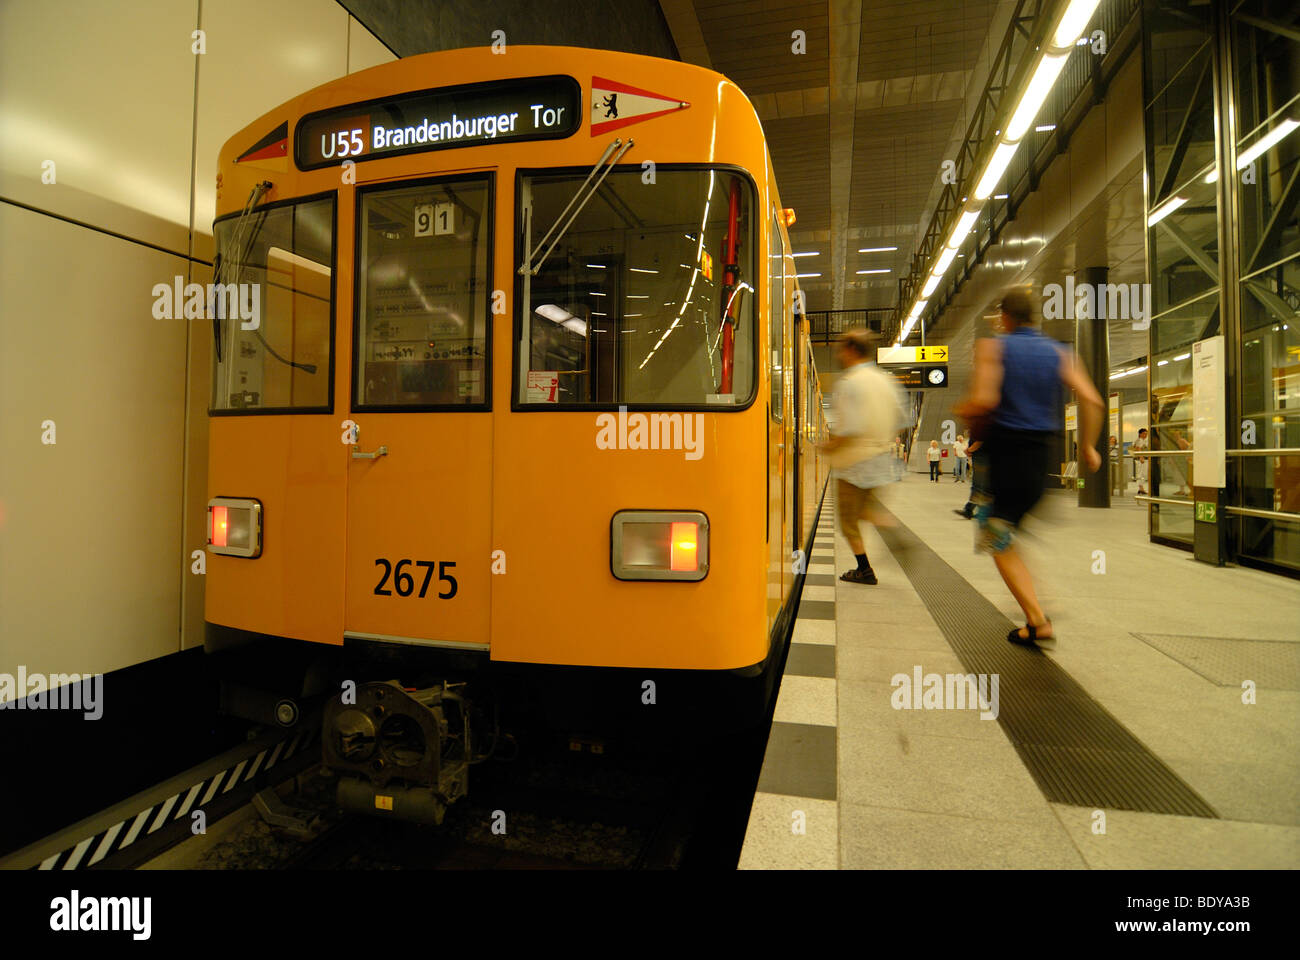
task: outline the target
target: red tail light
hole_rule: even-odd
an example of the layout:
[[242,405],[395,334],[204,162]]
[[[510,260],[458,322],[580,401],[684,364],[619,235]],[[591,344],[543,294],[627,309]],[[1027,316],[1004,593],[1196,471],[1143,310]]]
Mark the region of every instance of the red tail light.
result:
[[262,507],[259,501],[252,499],[220,497],[208,502],[208,549],[210,553],[249,558],[260,556],[262,544]]
[[224,506],[215,506],[210,508],[211,522],[211,528],[209,542],[216,546],[227,547],[228,527],[228,508]]

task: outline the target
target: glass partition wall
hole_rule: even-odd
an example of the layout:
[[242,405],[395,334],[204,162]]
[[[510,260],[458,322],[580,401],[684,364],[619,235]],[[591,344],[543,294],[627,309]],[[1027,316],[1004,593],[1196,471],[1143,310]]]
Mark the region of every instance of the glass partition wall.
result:
[[1144,57],[1147,257],[1153,304],[1148,376],[1152,431],[1150,534],[1158,542],[1190,547],[1193,539],[1193,354],[1197,341],[1224,336],[1226,489],[1215,523],[1227,526],[1227,559],[1293,574],[1300,573],[1300,368],[1300,231],[1297,219],[1300,176],[1300,6],[1277,0],[1144,0]]

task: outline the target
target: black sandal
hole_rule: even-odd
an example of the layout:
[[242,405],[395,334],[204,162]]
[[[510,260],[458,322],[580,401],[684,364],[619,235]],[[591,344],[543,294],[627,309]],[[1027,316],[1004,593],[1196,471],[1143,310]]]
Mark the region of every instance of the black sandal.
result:
[[1037,633],[1038,629],[1052,626],[1051,620],[1047,619],[1044,624],[1037,627],[1027,623],[1025,628],[1029,636],[1023,638],[1019,634],[1019,628],[1012,629],[1006,637],[1009,642],[1024,646],[1035,645],[1042,647],[1054,646],[1056,640],[1054,632],[1050,637],[1038,637]]
[[841,575],[840,579],[847,582],[867,584],[868,585],[876,585],[878,582],[873,570],[868,570],[864,571],[855,568]]

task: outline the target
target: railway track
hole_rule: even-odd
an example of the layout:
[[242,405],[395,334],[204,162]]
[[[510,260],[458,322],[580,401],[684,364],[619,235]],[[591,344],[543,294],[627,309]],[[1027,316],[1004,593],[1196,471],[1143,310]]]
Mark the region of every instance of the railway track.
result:
[[342,813],[334,803],[334,778],[321,769],[317,719],[308,716],[295,731],[270,731],[0,859],[0,869],[115,870],[145,868],[240,870],[426,869],[661,869],[734,867],[762,752],[761,736],[729,739],[716,757],[682,751],[593,755],[534,743],[525,755],[475,766],[469,797],[449,807],[444,822],[437,827]]
[[243,743],[0,858],[0,870],[96,870],[133,869],[176,846],[246,805],[257,792],[276,786],[319,763],[318,719],[308,716],[293,730],[265,730]]

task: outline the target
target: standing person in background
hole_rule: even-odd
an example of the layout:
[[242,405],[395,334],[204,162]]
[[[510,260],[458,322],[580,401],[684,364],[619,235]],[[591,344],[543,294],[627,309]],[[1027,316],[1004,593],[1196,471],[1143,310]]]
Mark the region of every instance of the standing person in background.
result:
[[1124,486],[1121,475],[1122,458],[1116,437],[1112,435],[1110,439],[1109,454],[1111,486],[1112,495],[1118,495],[1122,494]]
[[982,451],[982,444],[980,440],[972,439],[968,449],[971,473],[971,490],[965,507],[952,511],[965,519],[971,519],[979,505],[990,502],[987,478],[988,474],[987,463]]
[[966,470],[966,460],[968,448],[964,435],[959,434],[953,444],[954,464],[954,482],[964,482]]
[[[1135,457],[1138,491],[1138,495],[1147,495],[1148,466],[1149,458],[1143,457]],[[1149,449],[1148,432],[1147,428],[1140,428],[1137,440],[1131,445],[1131,452],[1138,453]]]
[[895,377],[882,371],[868,359],[874,352],[876,337],[863,328],[847,330],[836,343],[836,355],[843,371],[831,397],[834,420],[833,435],[823,447],[837,473],[836,499],[841,530],[855,556],[858,565],[840,576],[843,581],[873,585],[878,581],[869,563],[859,523],[864,520],[877,526],[883,536],[887,535],[884,519],[875,508],[874,489],[892,481],[894,448],[891,438],[896,436],[905,419],[905,396]]
[[895,479],[900,480],[903,478],[905,470],[906,447],[901,437],[896,437],[893,445],[894,467]]
[[941,471],[940,466],[941,451],[936,440],[932,440],[927,451],[927,458],[929,463],[930,479],[933,482],[938,482]]
[[1095,448],[1106,406],[1070,349],[1048,338],[1035,328],[1028,294],[1012,289],[1001,300],[1001,321],[1010,332],[999,338],[978,340],[970,393],[956,411],[978,426],[988,464],[991,502],[976,508],[979,530],[978,549],[991,553],[999,573],[1025,615],[1027,626],[1010,631],[1006,639],[1012,643],[1054,645],[1055,637],[1051,622],[1040,607],[1031,575],[1012,539],[1023,516],[1036,504],[1046,487],[1053,439],[1063,421],[1061,384],[1075,391],[1078,399],[1082,465],[1090,473],[1100,469],[1102,459]]

